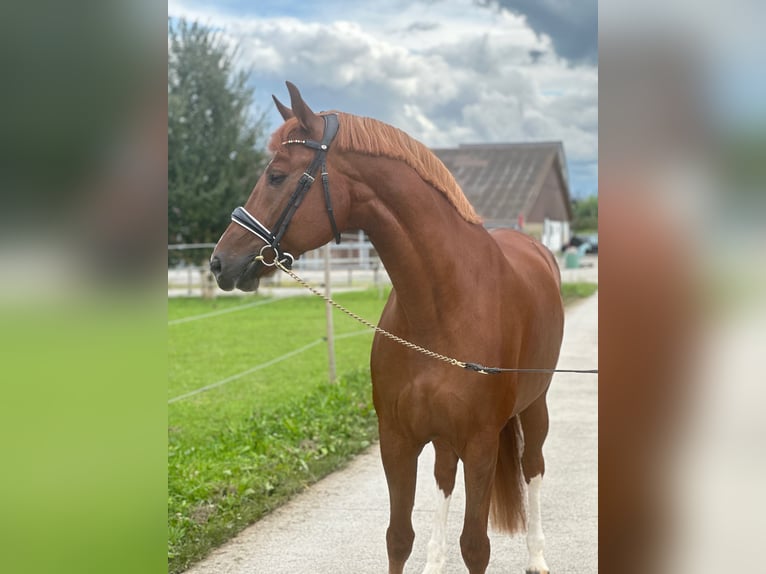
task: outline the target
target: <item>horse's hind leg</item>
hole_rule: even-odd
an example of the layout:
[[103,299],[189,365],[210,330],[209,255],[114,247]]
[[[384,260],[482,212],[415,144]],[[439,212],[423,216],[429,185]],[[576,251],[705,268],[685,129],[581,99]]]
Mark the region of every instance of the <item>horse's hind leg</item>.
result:
[[545,541],[541,522],[540,493],[545,466],[542,450],[543,444],[547,436],[549,424],[548,413],[545,393],[519,415],[524,437],[524,449],[522,459],[522,465],[524,477],[527,484],[528,506],[528,517],[527,546],[529,554],[528,564],[526,570],[527,574],[548,574],[549,570],[543,554]]
[[411,520],[411,515],[414,503],[417,469],[417,459],[422,447],[414,444],[395,431],[387,430],[381,424],[380,433],[380,443],[381,457],[388,485],[390,504],[390,518],[386,536],[389,565],[389,574],[402,574],[405,563],[411,552],[414,539],[414,532]]
[[452,492],[454,488],[458,457],[450,445],[434,439],[433,444],[435,452],[434,474],[436,483],[436,511],[434,517],[432,534],[428,546],[428,558],[423,574],[440,574],[446,561],[446,530],[448,513]]

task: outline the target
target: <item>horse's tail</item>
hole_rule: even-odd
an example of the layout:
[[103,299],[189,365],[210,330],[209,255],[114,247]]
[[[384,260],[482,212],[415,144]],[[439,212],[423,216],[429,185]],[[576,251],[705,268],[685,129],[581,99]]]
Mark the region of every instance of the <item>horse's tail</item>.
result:
[[495,530],[504,531],[512,534],[526,530],[525,486],[521,463],[523,443],[523,438],[519,420],[517,416],[510,419],[500,434],[497,462],[491,500],[491,521]]

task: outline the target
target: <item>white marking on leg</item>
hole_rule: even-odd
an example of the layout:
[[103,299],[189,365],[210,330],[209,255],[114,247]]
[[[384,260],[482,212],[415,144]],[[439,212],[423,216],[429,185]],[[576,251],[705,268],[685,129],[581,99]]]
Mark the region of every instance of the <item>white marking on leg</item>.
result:
[[451,497],[446,495],[437,485],[436,492],[436,509],[434,517],[432,534],[428,544],[428,552],[427,563],[422,574],[441,574],[446,561],[446,532],[448,513]]
[[537,475],[530,480],[528,487],[528,521],[527,544],[529,555],[529,559],[527,568],[527,572],[533,572],[548,573],[548,567],[543,555],[545,540],[542,528],[540,504],[540,492],[542,484],[542,475]]

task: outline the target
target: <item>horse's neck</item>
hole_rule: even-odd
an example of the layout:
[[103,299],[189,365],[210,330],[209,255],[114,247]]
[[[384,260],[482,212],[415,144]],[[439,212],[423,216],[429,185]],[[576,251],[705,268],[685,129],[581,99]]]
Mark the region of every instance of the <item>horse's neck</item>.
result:
[[481,225],[468,223],[444,196],[402,164],[397,164],[398,169],[389,171],[383,178],[381,173],[372,174],[366,183],[375,196],[362,202],[358,224],[370,237],[396,289],[398,302],[404,309],[408,317],[419,322],[436,321],[444,311],[460,303],[459,297],[470,297],[488,249],[498,249]]

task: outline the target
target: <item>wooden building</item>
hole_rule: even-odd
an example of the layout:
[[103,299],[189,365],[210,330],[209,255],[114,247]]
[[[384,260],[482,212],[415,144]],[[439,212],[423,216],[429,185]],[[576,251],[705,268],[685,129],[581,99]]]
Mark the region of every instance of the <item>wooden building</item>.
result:
[[[482,218],[486,228],[508,227],[520,229],[539,239],[555,253],[570,240],[570,224],[572,214],[563,145],[559,142],[507,144],[471,144],[452,149],[432,149],[454,176],[471,203]],[[332,247],[332,266],[337,269],[376,269],[381,266],[374,248],[362,232],[352,231],[343,234],[343,244]],[[296,264],[299,270],[321,270],[324,265],[321,250],[306,253]]]
[[432,150],[452,173],[471,203],[483,219],[486,228],[505,227],[519,228],[541,240],[550,249],[555,252],[569,241],[572,212],[564,151],[561,142],[541,142],[535,143],[479,144],[461,145],[457,148]]

